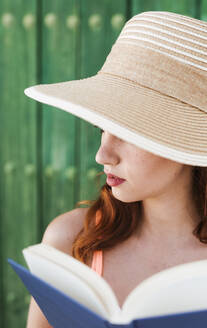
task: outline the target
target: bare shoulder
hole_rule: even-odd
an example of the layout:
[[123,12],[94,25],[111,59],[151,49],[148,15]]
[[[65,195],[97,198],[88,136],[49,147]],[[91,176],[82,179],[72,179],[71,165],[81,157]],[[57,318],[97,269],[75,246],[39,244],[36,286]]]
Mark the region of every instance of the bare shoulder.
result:
[[58,249],[71,255],[72,244],[76,236],[80,231],[83,227],[84,220],[87,212],[89,208],[76,208],[72,210],[61,214],[52,220],[45,230],[42,240],[42,242],[50,245]]

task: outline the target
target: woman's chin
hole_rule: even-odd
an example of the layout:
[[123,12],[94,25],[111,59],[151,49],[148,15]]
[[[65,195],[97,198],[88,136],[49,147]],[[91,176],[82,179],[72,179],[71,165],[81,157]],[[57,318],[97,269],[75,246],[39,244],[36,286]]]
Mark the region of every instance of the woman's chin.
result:
[[131,195],[125,191],[124,192],[120,190],[115,189],[117,188],[112,187],[111,190],[112,190],[112,194],[114,197],[115,198],[125,203],[129,203],[139,201],[132,195]]

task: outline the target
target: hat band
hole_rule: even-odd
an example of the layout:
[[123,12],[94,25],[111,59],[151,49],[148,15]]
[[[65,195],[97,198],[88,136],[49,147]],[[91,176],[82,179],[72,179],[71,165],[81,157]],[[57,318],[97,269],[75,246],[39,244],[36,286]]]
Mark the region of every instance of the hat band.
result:
[[[206,88],[207,82],[206,75],[206,71],[184,62],[188,59],[184,55],[180,56],[180,60],[173,57],[173,52],[162,53],[159,49],[152,49],[144,44],[130,44],[128,39],[127,43],[120,41],[114,44],[101,69],[98,73],[106,73],[116,75],[125,79],[127,79],[171,97],[173,97],[181,101],[198,108],[207,113]],[[193,64],[194,59],[191,59],[191,63]],[[182,63],[182,57],[184,58]]]

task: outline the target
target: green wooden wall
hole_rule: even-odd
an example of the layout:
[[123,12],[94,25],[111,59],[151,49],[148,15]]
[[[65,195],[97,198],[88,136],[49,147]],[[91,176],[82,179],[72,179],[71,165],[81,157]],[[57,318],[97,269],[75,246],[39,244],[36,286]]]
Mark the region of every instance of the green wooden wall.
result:
[[40,242],[44,230],[50,221],[59,214],[73,209],[77,200],[97,198],[98,186],[105,182],[104,177],[97,181],[96,173],[101,171],[102,167],[95,162],[95,157],[100,141],[100,134],[90,124],[63,111],[35,102],[24,95],[23,90],[30,85],[41,83],[51,83],[84,78],[95,74],[101,67],[114,42],[118,36],[125,21],[141,11],[162,10],[171,11],[207,20],[207,1],[202,0],[75,0],[0,0],[0,147],[0,327],[15,328],[25,327],[29,296],[25,289],[5,260],[10,257],[24,264],[21,250],[31,244]]

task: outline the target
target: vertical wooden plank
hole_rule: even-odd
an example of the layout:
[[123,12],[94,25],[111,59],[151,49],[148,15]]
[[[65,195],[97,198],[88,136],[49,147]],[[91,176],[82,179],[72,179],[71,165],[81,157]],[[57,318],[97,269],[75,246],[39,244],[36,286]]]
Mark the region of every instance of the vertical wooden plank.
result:
[[207,2],[205,0],[201,0],[201,4],[200,5],[201,11],[200,18],[205,21],[207,21]]
[[[0,156],[0,179],[1,183],[0,188],[0,327],[3,328],[4,324],[4,298],[3,279],[3,264],[4,260],[3,256],[4,252],[3,247],[3,213],[2,209],[3,199],[3,188],[4,190],[3,183],[4,183],[3,176],[3,170],[2,172],[3,164],[3,158],[4,157]],[[0,129],[0,140],[2,141],[0,144],[0,153],[3,154],[3,129]],[[3,122],[3,116],[1,108],[0,109],[0,122]],[[2,38],[1,28],[0,29],[0,43]],[[0,80],[2,80],[2,75],[0,70]],[[0,7],[0,11],[1,13],[1,9]],[[0,60],[1,61],[1,57]],[[1,66],[1,62],[0,63]]]
[[[56,216],[73,208],[75,203],[74,199],[76,184],[75,178],[76,164],[76,159],[75,155],[76,149],[76,118],[72,115],[51,106],[42,105],[43,115],[43,170],[42,174],[43,186],[43,213],[44,219],[43,230],[51,220]],[[79,1],[71,0],[58,1],[54,0],[51,1],[43,0],[43,14],[42,18],[43,24],[43,59],[42,66],[43,68],[42,83],[53,83],[76,79],[77,77],[78,54],[79,30],[80,19],[78,9]]]
[[[3,213],[2,209],[3,205],[3,188],[4,190],[3,183],[4,183],[3,176],[3,158],[4,140],[3,135],[4,137],[3,128],[1,128],[0,131],[0,154],[2,154],[0,157],[0,183],[1,181],[0,188],[0,327],[3,328],[4,326],[4,299],[3,278],[3,265],[4,261],[3,254],[4,253],[3,246]],[[0,44],[2,44],[3,37],[2,18],[2,14],[4,10],[2,2],[0,2]],[[0,111],[0,117],[1,127],[3,124],[4,120],[4,116],[2,106],[2,102],[1,100]],[[2,90],[3,78],[2,69],[0,69],[0,94],[2,94]],[[0,67],[2,68],[4,63],[3,58],[0,53]]]
[[169,0],[158,0],[154,1],[150,0],[132,0],[132,15],[136,15],[140,12],[147,11],[154,11],[152,10],[159,11],[170,11],[181,14],[186,15],[193,17],[196,15],[197,4],[197,0],[181,0],[183,1],[177,0],[173,0],[175,1]]
[[36,33],[35,28],[36,0],[27,1],[23,0],[14,1],[10,0],[2,0],[0,3],[0,14],[1,18],[0,31],[0,38],[1,50],[0,54],[1,72],[0,84],[1,100],[0,114],[1,124],[1,186],[3,190],[1,188],[1,235],[3,247],[1,274],[1,279],[3,279],[3,295],[5,296],[3,308],[4,323],[6,327],[25,327],[27,309],[28,305],[28,294],[22,284],[8,264],[6,259],[9,257],[16,259],[19,263],[24,263],[21,251],[24,247],[36,240],[36,208],[37,194],[35,178],[36,158],[35,154],[36,144],[36,119],[35,104],[28,101],[23,92],[24,88],[31,84],[35,83],[35,65]]
[[[81,45],[82,49],[81,66],[81,78],[95,75],[102,66],[112,46],[119,34],[126,20],[127,4],[124,0],[115,1],[105,0],[100,1],[92,0],[81,1]],[[80,181],[79,180],[80,190],[79,199],[95,199],[98,195],[98,188],[105,183],[106,177],[105,175],[102,176],[99,183],[99,178],[96,178],[96,174],[101,171],[103,171],[103,166],[96,163],[95,156],[100,144],[101,137],[100,132],[89,123],[83,120],[80,120],[80,159],[79,163]]]

